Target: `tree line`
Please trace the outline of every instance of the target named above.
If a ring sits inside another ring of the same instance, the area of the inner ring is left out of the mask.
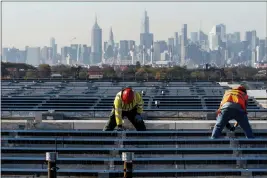
[[[185,80],[183,81],[192,80],[210,80],[214,81],[235,80],[267,80],[266,69],[257,69],[255,68],[242,66],[229,68],[217,68],[193,69],[188,69],[185,67],[173,66],[175,67],[161,67],[141,66],[139,62],[137,62],[136,65],[132,65],[128,66],[122,70],[122,69],[118,67],[106,66],[97,69],[101,71],[104,79],[143,80]],[[2,79],[9,78],[21,78],[25,79],[46,78],[51,78],[51,74],[60,74],[61,78],[64,79],[70,78],[82,80],[86,80],[89,76],[88,71],[90,69],[79,66],[73,66],[61,65],[51,66],[47,64],[42,64],[37,67],[32,66],[27,64],[15,63],[9,63],[1,62],[1,75]]]

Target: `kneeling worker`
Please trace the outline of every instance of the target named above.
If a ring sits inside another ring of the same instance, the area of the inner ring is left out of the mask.
[[[144,103],[142,97],[139,93],[132,90],[132,88],[128,87],[122,90],[123,91],[118,92],[115,98],[113,108],[110,115],[109,120],[105,127],[102,131],[112,131],[117,126],[118,130],[123,130],[122,125],[123,121],[122,120],[125,115],[128,119],[134,126],[138,131],[145,131],[146,127],[143,120],[141,116],[141,114],[143,111],[143,105]]]
[[[217,122],[213,130],[211,138],[218,138],[221,134],[221,133],[225,126],[232,131],[234,131],[234,128],[239,124],[242,129],[243,129],[245,133],[247,138],[254,138],[254,136],[250,125],[248,120],[247,113],[248,97],[246,88],[242,86],[238,86],[240,87],[235,88],[225,91],[225,93],[222,100],[219,108],[217,112]],[[233,119],[234,119],[238,122],[232,127],[230,126],[229,121]]]

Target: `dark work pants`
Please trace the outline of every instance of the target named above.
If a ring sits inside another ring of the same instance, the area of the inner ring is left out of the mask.
[[[136,120],[136,118],[135,118],[138,113],[137,114],[137,109],[134,109],[130,111],[122,111],[122,118],[125,117],[129,118],[128,119],[133,125],[136,129],[138,131],[145,131],[146,129],[146,127],[143,120]],[[116,122],[115,116],[115,112],[114,107],[110,113],[109,120],[105,126],[103,130],[104,131],[113,131],[117,125]]]
[[[228,109],[223,109],[220,114],[218,114],[217,118],[217,122],[213,130],[211,138],[216,138],[220,137],[221,133],[224,128],[229,122],[229,121],[233,119],[237,121],[240,126],[244,131],[247,138],[254,138],[254,136],[246,113],[242,111],[236,109],[230,108],[226,108]]]

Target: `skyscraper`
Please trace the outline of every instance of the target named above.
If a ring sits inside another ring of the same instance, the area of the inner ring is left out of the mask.
[[[141,29],[141,33],[149,33],[149,18],[147,14],[147,11],[145,11],[144,14],[144,16],[142,20]]]
[[[130,52],[129,48],[129,44],[127,40],[121,40],[120,42],[120,46],[119,53],[122,59],[123,58],[129,56],[129,50]]]
[[[102,62],[102,30],[99,26],[97,22],[97,17],[95,20],[95,23],[92,29],[91,38],[91,56],[90,61],[91,59],[91,64],[93,64],[94,65]]]
[[[190,37],[192,42],[195,43],[198,41],[198,32],[191,32]]]
[[[26,49],[27,51],[26,63],[34,66],[38,66],[40,63],[40,56],[41,58],[40,51],[40,47],[29,47]]]
[[[114,38],[112,28],[110,28],[109,38],[108,45],[110,45],[112,48],[113,50],[114,46]]]
[[[174,35],[175,40],[174,43],[175,41],[174,47],[173,54],[176,55],[176,59],[178,59],[178,55],[180,51],[180,47],[179,38],[178,32],[175,32]]]
[[[218,50],[219,47],[224,47],[227,40],[226,33],[226,28],[224,24],[218,24],[220,25],[213,26],[213,27],[209,34],[209,48],[212,50]]]
[[[42,63],[46,64],[48,59],[48,50],[47,46],[44,46],[41,50],[41,59]]]
[[[153,52],[154,57],[153,55],[154,61],[160,61],[161,55],[160,44],[161,46],[160,42],[156,41],[155,43],[154,41],[154,54]]]
[[[154,38],[152,33],[150,33],[149,28],[149,18],[146,11],[145,10],[144,16],[142,20],[141,27],[140,40],[140,44],[142,49],[143,63],[150,58],[149,54],[147,52],[149,48],[150,50],[153,43],[153,38]]]
[[[50,46],[52,49],[52,64],[55,64],[56,63],[57,51],[57,45],[55,41],[55,38],[52,37],[50,40]]]
[[[188,42],[187,37],[187,24],[184,24],[181,31],[181,65],[185,65],[186,53],[186,47]]]
[[[252,33],[251,45],[253,51],[254,49],[255,51],[257,44],[257,38],[256,31],[254,30],[250,32]]]

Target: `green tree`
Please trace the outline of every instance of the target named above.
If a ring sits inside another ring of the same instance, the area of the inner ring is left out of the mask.
[[[51,69],[50,65],[46,64],[42,64],[40,65],[39,65],[38,69],[40,79],[41,78],[49,78],[51,75]]]
[[[159,71],[157,72],[156,73],[155,78],[156,80],[160,80],[161,75]]]
[[[28,70],[26,73],[25,78],[27,79],[38,78],[38,72],[35,70]]]
[[[137,69],[141,68],[141,64],[138,60],[136,63],[136,69]]]
[[[205,77],[205,75],[203,71],[192,71],[190,75],[192,79],[204,79]]]
[[[69,66],[65,65],[58,65],[56,66],[52,66],[52,72],[55,73],[62,75],[63,77],[67,77],[71,76],[71,68]]]
[[[108,78],[112,78],[116,77],[116,73],[113,67],[107,67],[103,69],[103,77]]]
[[[250,79],[254,77],[258,72],[256,68],[248,67],[240,67],[236,69],[237,76],[242,79],[248,79],[248,78]]]
[[[2,65],[1,66],[1,76],[3,77],[9,75],[9,73],[7,69]]]
[[[86,79],[88,77],[88,73],[85,71],[80,71],[79,74],[79,79]]]

